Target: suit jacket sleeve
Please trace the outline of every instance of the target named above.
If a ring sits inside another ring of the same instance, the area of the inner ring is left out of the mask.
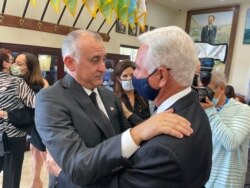
[[[76,103],[72,103],[73,99],[68,94],[66,97],[66,91],[58,87],[54,89],[50,88],[40,91],[37,95],[36,101],[35,118],[35,122],[38,132],[51,155],[57,163],[75,184],[83,186],[97,181],[103,178],[114,174],[117,170],[117,166],[122,167],[118,169],[121,169],[125,166],[130,165],[127,159],[122,158],[121,151],[121,135],[115,136],[94,147],[87,147],[86,144],[75,128],[76,120],[82,129],[80,131],[84,132],[87,136],[91,133],[89,129],[94,128],[98,130],[94,125],[86,125],[87,122],[91,123],[87,115],[82,108],[78,107]]]
[[[179,179],[181,179],[181,170],[179,160],[175,154],[169,150],[167,146],[159,143],[155,144],[147,143],[146,145],[142,146],[142,148],[138,150],[136,154],[132,159],[133,165],[125,170],[124,172],[116,176],[112,181],[109,188],[118,188],[116,187],[123,188],[131,187],[142,188],[166,188],[166,174],[173,180],[175,179],[169,187],[180,187]]]

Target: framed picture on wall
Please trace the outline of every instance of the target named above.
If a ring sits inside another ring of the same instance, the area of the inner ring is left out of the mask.
[[[145,25],[145,28],[143,32],[140,27],[139,31],[139,34],[141,34],[148,31],[148,25]]]
[[[126,33],[126,26],[119,20],[117,20],[116,25],[116,32],[124,34]]]
[[[245,27],[244,36],[243,40],[243,44],[250,44],[250,9],[248,9],[247,12],[246,20]]]
[[[156,27],[150,26],[150,29],[149,30],[151,31],[155,29],[156,29]]]
[[[135,26],[133,29],[129,26],[128,27],[128,35],[137,36],[137,32],[138,28],[137,30],[138,27],[136,23]]]
[[[237,25],[239,14],[239,4],[234,6],[230,6],[217,8],[213,8],[198,10],[189,11],[187,14],[186,31],[192,37],[194,41],[205,42],[211,44],[217,44],[228,43],[228,53],[226,62],[224,66],[224,71],[227,77],[229,76],[230,68],[231,64],[236,32]]]

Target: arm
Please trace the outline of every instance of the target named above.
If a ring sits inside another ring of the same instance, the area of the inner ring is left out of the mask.
[[[127,118],[130,123],[134,126],[142,122],[144,120],[142,119],[138,116],[135,114],[134,114],[130,111],[129,111],[124,103],[122,103],[122,107],[124,116]]]
[[[63,95],[58,95],[54,92],[50,92],[50,88],[47,90],[41,90],[37,96],[35,118],[37,129],[42,138],[44,143],[56,162],[70,178],[75,183],[81,185],[86,185],[97,181],[109,175],[113,175],[116,171],[117,167],[123,168],[131,164],[127,159],[122,157],[121,146],[121,135],[115,136],[94,147],[88,148],[85,143],[84,136],[80,136],[75,130],[75,126],[72,121],[80,121],[82,125],[82,129],[89,133],[91,133],[91,126],[84,126],[84,124],[90,124],[89,118],[84,111],[76,109],[76,104],[69,103],[69,101],[64,100],[70,96],[64,97],[65,92],[58,90],[56,91]],[[182,137],[184,133],[190,135],[191,132],[190,123],[183,118],[174,114],[164,112],[146,121],[139,126],[130,130],[132,137],[138,145],[142,142],[160,134],[168,134]],[[73,111],[69,110],[71,104]],[[75,119],[71,117],[75,115]],[[92,139],[95,135],[91,135]],[[71,97],[70,100],[74,100]]]
[[[23,102],[25,106],[32,108],[36,107],[35,106],[35,94],[26,83],[23,79],[19,79],[19,85],[18,92],[19,96]]]
[[[53,92],[47,92],[46,90],[42,90],[37,94],[35,119],[37,130],[47,148],[57,163],[75,184],[84,185],[96,182],[106,176],[113,174],[112,170],[119,166],[126,166],[130,164],[127,159],[124,159],[121,154],[121,135],[116,136],[98,145],[91,147],[87,147],[85,137],[89,136],[95,139],[96,137],[92,130],[96,130],[96,135],[100,134],[98,130],[84,111],[80,109],[77,103],[71,103],[64,98],[69,98],[69,96],[59,95]],[[86,135],[79,135],[75,128],[76,124],[82,124],[82,128]]]
[[[182,187],[181,182],[183,174],[182,173],[183,168],[181,166],[180,160],[176,154],[172,150],[172,149],[161,143],[154,144],[148,143],[143,145],[133,157],[133,165],[121,173],[116,175],[112,180],[111,185],[110,183],[109,188],[118,188],[116,187],[123,188],[131,187],[144,188],[162,188],[167,186],[172,187]]]
[[[217,27],[215,26],[213,26],[213,33],[211,37],[212,41],[214,41],[216,37],[217,33]]]
[[[206,36],[205,32],[206,33],[205,29],[205,25],[202,29],[201,34],[201,41],[204,42],[205,42],[205,36],[206,38],[205,34]]]

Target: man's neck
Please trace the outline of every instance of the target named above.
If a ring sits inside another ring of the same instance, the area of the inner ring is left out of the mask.
[[[167,99],[172,96],[181,91],[187,88],[185,85],[185,87],[183,86],[179,86],[175,85],[177,86],[167,88],[167,87],[161,89],[160,92],[157,97],[154,101],[154,104],[158,107]],[[170,88],[172,89],[169,89]]]

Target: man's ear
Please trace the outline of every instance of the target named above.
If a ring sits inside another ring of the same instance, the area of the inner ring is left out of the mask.
[[[69,71],[74,72],[75,70],[75,63],[73,58],[69,56],[66,56],[64,59],[64,63],[68,69]]]
[[[164,69],[159,69],[160,71],[159,72],[159,76],[160,80],[159,85],[160,88],[164,86],[166,83],[168,79],[169,75],[169,73],[167,69],[163,68]]]

